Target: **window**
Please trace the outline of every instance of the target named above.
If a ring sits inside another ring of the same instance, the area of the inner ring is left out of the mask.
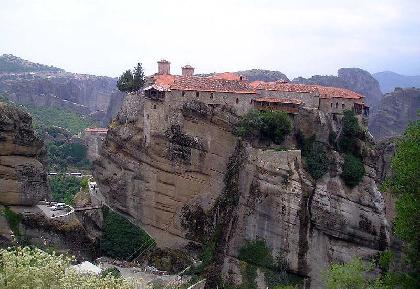
[[[237,97],[236,99],[236,104],[240,103],[239,102],[239,99]]]
[[[210,99],[213,99],[214,96],[212,92],[210,95]]]
[[[332,109],[333,105],[331,102],[331,105],[330,103]]]
[[[346,108],[345,107],[345,104],[343,102],[342,104],[342,109]]]
[[[149,119],[149,114],[146,115],[147,119]]]
[[[185,95],[185,90],[184,92],[183,90],[181,95],[184,97]]]
[[[153,107],[153,109],[156,109],[156,104],[154,104]]]
[[[338,108],[338,101],[336,104],[336,108]]]
[[[197,90],[196,95],[197,99],[199,96],[199,92]]]

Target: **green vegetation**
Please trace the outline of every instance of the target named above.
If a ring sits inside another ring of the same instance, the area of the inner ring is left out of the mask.
[[[22,220],[22,216],[21,215],[16,213],[6,206],[3,210],[2,213],[2,214],[5,218],[7,221],[10,228],[15,236],[18,240],[20,239],[22,235],[20,231],[19,226]]]
[[[141,88],[142,88],[145,82],[145,78],[143,70],[141,63],[138,63],[136,67],[133,70],[133,72],[130,70],[125,71],[119,78],[117,82],[117,87],[120,91],[125,92],[132,92],[137,91]]]
[[[348,110],[344,112],[342,123],[342,130],[337,143],[338,148],[341,152],[345,154],[343,168],[343,173],[340,175],[346,185],[351,188],[357,186],[363,178],[365,171],[361,154],[360,153],[360,149],[359,140],[364,139],[364,132],[360,126],[358,121],[355,115],[354,111]]]
[[[65,129],[74,134],[84,131],[85,128],[97,126],[96,122],[86,117],[65,109],[52,107],[37,107],[30,105],[25,105],[26,110],[32,115],[33,119],[33,125],[36,130],[41,131],[47,128],[54,127],[60,127]]]
[[[355,115],[355,114],[352,110],[348,110],[343,112],[342,126],[342,130],[340,135],[338,139],[338,147],[341,152],[346,153],[350,153],[356,156],[360,155],[357,139],[362,139],[364,134]]]
[[[384,187],[389,190],[396,198],[396,213],[393,226],[394,233],[404,241],[404,248],[405,258],[404,260],[406,271],[401,270],[389,273],[393,280],[398,280],[398,283],[402,284],[402,288],[415,288],[420,282],[420,220],[418,216],[420,215],[420,131],[420,121],[418,120],[408,127],[403,136],[397,144],[397,149],[391,164],[393,175],[389,180],[387,180]]]
[[[37,72],[41,71],[52,72],[60,72],[65,70],[55,67],[37,63],[30,62],[23,59],[10,54],[5,54],[0,56],[0,72],[12,73],[29,72]]]
[[[367,264],[367,265],[362,262],[363,261],[355,257],[351,262],[344,264],[334,264],[329,267],[327,271],[324,272],[324,278],[326,289],[386,289],[388,288],[380,277],[376,278],[372,278],[368,277],[368,272],[372,271],[373,267],[372,263]]]
[[[342,171],[341,177],[346,185],[351,188],[352,188],[359,184],[361,180],[362,180],[365,173],[365,169],[363,164],[361,160],[357,157],[356,157],[351,154],[346,154],[344,158],[343,173]]]
[[[256,288],[255,280],[257,268],[259,268],[264,274],[266,283],[269,288],[283,288],[280,286],[287,286],[299,284],[302,282],[302,278],[293,274],[287,273],[288,267],[287,262],[282,254],[279,254],[274,260],[269,249],[267,247],[265,241],[261,239],[258,239],[250,242],[248,241],[241,249],[240,247],[238,258],[243,262],[241,265],[241,270],[244,277],[244,281],[240,288]]]
[[[66,171],[70,168],[85,169],[89,169],[91,164],[87,157],[87,146],[83,142],[79,141],[67,141],[55,140],[48,143],[47,148],[48,157],[49,165],[50,169],[57,172],[62,172]]]
[[[155,242],[148,234],[128,221],[128,220],[106,207],[102,209],[104,219],[103,234],[101,241],[101,250],[104,255],[115,258],[126,260],[141,252],[154,244]]]
[[[101,277],[107,277],[105,276],[109,275],[115,278],[119,278],[121,277],[121,273],[119,269],[115,267],[109,267],[101,272]]]
[[[133,289],[134,285],[127,281],[113,276],[110,273],[103,277],[89,274],[78,274],[73,270],[67,270],[75,259],[61,255],[51,254],[36,248],[22,247],[17,247],[12,249],[0,250],[0,288],[5,289],[16,289],[39,288],[45,289],[68,288],[95,289]],[[141,288],[147,284],[139,284]]]
[[[315,137],[314,135],[306,139],[303,134],[299,130],[296,134],[296,138],[298,146],[301,150],[302,154],[306,164],[306,169],[315,180],[320,179],[328,170],[330,163],[327,153],[326,147],[321,143],[315,141]]]
[[[82,185],[82,181],[87,182],[82,179],[84,178],[78,178],[73,176],[60,175],[56,176],[52,176],[49,180],[51,188],[53,200],[59,202],[63,202],[69,205],[74,205],[74,197],[79,191]]]
[[[284,140],[287,135],[291,132],[292,125],[287,113],[279,111],[258,111],[254,110],[247,113],[236,126],[235,133],[237,136],[244,137],[249,139],[256,138],[263,140],[273,141],[276,144],[281,144]]]

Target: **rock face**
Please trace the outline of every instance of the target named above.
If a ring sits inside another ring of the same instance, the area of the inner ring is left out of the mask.
[[[251,70],[247,70],[235,72],[236,74],[244,76],[248,81],[260,81],[271,82],[281,80],[289,81],[288,77],[283,73],[279,71],[275,71],[259,69],[249,69]]]
[[[0,57],[0,93],[4,93],[12,101],[21,104],[27,104],[39,107],[56,107],[68,109],[84,115],[90,115],[103,124],[107,124],[119,108],[125,94],[119,92],[116,88],[116,78],[70,73],[60,69],[30,62],[11,55],[4,55]]]
[[[316,75],[311,77],[307,79],[300,77],[293,80],[293,82],[299,83],[310,84],[314,84],[344,88],[352,90],[365,96],[367,104],[373,108],[377,106],[380,101],[382,97],[382,93],[380,89],[378,81],[368,72],[364,70],[357,68],[340,68],[338,71],[338,76],[326,76]]]
[[[40,161],[40,156],[43,143],[34,133],[32,126],[32,120],[29,114],[17,108],[0,101],[0,204],[7,205],[22,205],[29,206],[33,205],[42,199],[48,198],[49,194],[49,189],[46,171],[43,165]]]
[[[384,71],[382,72],[374,73],[373,76],[379,82],[381,89],[384,93],[388,93],[394,91],[395,88],[411,88],[413,87],[420,88],[420,75],[414,76],[409,76],[398,74],[394,72],[388,71]]]
[[[386,94],[380,103],[376,112],[371,117],[369,124],[369,130],[375,138],[379,140],[402,135],[410,122],[418,119],[418,112],[420,108],[420,89],[410,88],[408,89],[396,89],[394,92]]]
[[[384,214],[384,201],[375,184],[375,167],[369,159],[373,152],[367,152],[365,166],[367,173],[360,184],[352,189],[346,187],[340,177],[343,157],[334,150],[330,153],[331,165],[329,171],[318,181],[313,180],[305,170],[300,151],[295,148],[294,136],[289,137],[287,150],[279,151],[253,145],[232,135],[233,124],[239,119],[230,107],[220,106],[208,107],[196,101],[186,103],[180,108],[169,107],[173,119],[171,126],[154,132],[146,143],[143,132],[146,117],[144,97],[140,95],[128,95],[117,117],[111,124],[99,158],[94,164],[94,175],[109,205],[131,219],[153,236],[159,247],[183,249],[202,245],[213,238],[217,239],[212,267],[208,274],[207,288],[215,288],[214,284],[220,276],[237,284],[241,284],[242,276],[237,256],[240,248],[249,240],[264,239],[273,256],[282,256],[289,271],[307,278],[305,288],[323,288],[320,279],[320,271],[332,262],[347,261],[356,256],[371,257],[389,245],[389,227]],[[303,109],[294,119],[295,130],[300,130],[307,137],[314,135],[317,141],[327,146],[330,133],[340,131],[340,124],[318,110]],[[264,283],[263,273],[259,272],[258,284]]]

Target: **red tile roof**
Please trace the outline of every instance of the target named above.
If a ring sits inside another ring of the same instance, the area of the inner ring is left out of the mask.
[[[262,102],[273,103],[277,103],[294,104],[299,105],[303,103],[303,101],[297,99],[279,98],[272,97],[269,97],[265,98],[258,98],[253,101],[258,102]]]
[[[259,90],[282,91],[286,92],[309,93],[319,94],[321,98],[335,98],[358,99],[362,99],[365,97],[350,90],[342,88],[328,87],[317,85],[310,85],[293,83],[281,81],[272,82],[256,81],[252,82],[242,81],[238,75],[233,73],[220,73],[209,77],[199,77],[197,76],[187,77],[171,75],[161,75],[157,74],[153,76],[154,84],[165,90],[204,91],[234,93],[248,93],[253,94]]]

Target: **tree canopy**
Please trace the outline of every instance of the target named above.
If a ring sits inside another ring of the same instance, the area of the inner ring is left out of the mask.
[[[145,77],[141,62],[140,64],[139,62],[136,67],[134,67],[133,71],[129,70],[126,70],[119,78],[117,82],[117,87],[120,91],[125,92],[132,92],[137,91],[142,88],[145,82]]]

